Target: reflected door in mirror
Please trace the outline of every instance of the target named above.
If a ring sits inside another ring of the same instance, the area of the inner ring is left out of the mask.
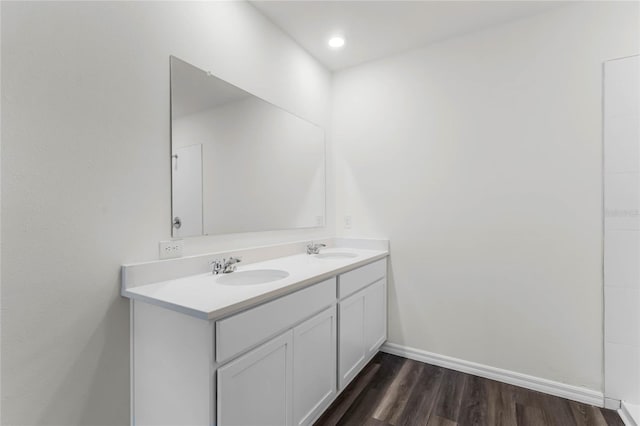
[[[173,222],[173,237],[186,237],[203,235],[202,184],[202,145],[193,145],[186,147],[173,149],[172,158],[172,184]]]

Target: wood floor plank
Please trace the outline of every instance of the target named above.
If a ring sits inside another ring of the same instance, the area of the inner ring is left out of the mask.
[[[398,373],[383,396],[378,406],[374,412],[373,417],[379,420],[395,425],[397,424],[400,417],[406,406],[408,400],[424,367],[424,364],[413,360],[407,360]]]
[[[516,407],[511,394],[509,385],[491,380],[487,380],[487,425],[500,426],[509,426],[516,425]]]
[[[443,368],[425,364],[422,370],[415,386],[407,401],[405,408],[402,414],[395,424],[397,426],[424,426],[428,420],[432,413],[441,383],[444,372]]]
[[[599,410],[607,422],[608,426],[625,426],[624,423],[617,412],[616,411],[602,408]]]
[[[443,376],[439,390],[433,415],[452,421],[457,422],[460,410],[461,402],[468,375],[452,370],[446,369]]]
[[[319,426],[334,426],[344,414],[353,404],[355,400],[363,391],[377,373],[381,365],[381,361],[374,358],[340,395],[334,402],[325,412],[315,424]]]
[[[335,425],[339,426],[360,425],[365,423],[372,418],[373,411],[379,399],[379,394],[375,389],[369,388],[364,390],[362,394],[358,397],[354,403],[343,415]]]
[[[366,419],[362,426],[392,426],[392,425],[386,422],[373,418]]]
[[[572,401],[554,396],[545,394],[542,394],[541,401],[542,408],[547,419],[547,423],[551,426],[580,426],[573,414],[573,411],[570,405]]]
[[[362,371],[315,424],[319,426],[469,426],[473,425],[484,426],[625,426],[616,411],[602,409],[538,392],[387,354],[379,353]]]
[[[579,426],[608,426],[606,419],[604,417],[598,408],[591,406],[572,401],[568,402],[568,403],[576,424]]]
[[[438,416],[431,416],[426,426],[458,426],[458,423],[442,417]]]
[[[362,392],[355,400],[351,407],[347,409],[336,425],[359,425],[364,423],[367,419],[371,418],[384,394],[400,370],[407,360],[403,358],[384,354],[385,356],[381,357],[381,366],[376,374]]]
[[[548,426],[543,410],[537,407],[528,406],[516,403],[516,408],[517,426]]]
[[[476,376],[469,376],[466,381],[466,385],[462,396],[460,410],[457,421],[460,426],[465,426],[488,425],[488,408],[487,399],[488,395],[487,384],[487,380]]]
[[[505,384],[505,388],[509,390],[512,394],[513,400],[518,404],[525,406],[533,407],[543,409],[546,403],[545,394],[540,392],[516,386],[510,385]]]

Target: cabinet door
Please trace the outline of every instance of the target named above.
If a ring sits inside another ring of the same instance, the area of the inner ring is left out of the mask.
[[[340,389],[343,389],[360,370],[364,365],[366,353],[364,336],[365,330],[364,316],[365,304],[365,298],[366,288],[343,300],[339,304],[339,363],[338,367],[339,375],[339,383]]]
[[[314,421],[333,399],[336,393],[336,308],[333,306],[301,324],[293,330],[294,362],[293,389],[294,425],[307,425]]]
[[[339,307],[339,384],[341,390],[354,378],[368,360],[374,355],[385,340],[387,335],[386,279],[382,279],[371,285],[361,290],[340,302]]]
[[[217,410],[218,425],[222,426],[231,425],[244,426],[251,425],[280,426],[292,424],[292,374],[293,370],[292,351],[293,331],[288,331],[241,357],[218,369],[217,376],[218,401]]]
[[[365,290],[364,305],[365,343],[367,358],[373,355],[379,348],[386,339],[387,335],[386,284],[386,280],[382,279],[369,287]]]

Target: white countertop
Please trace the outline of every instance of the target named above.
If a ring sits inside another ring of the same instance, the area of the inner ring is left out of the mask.
[[[321,253],[338,252],[351,252],[357,255],[351,258],[320,259],[312,255],[300,254],[244,265],[240,263],[236,272],[261,269],[276,269],[288,271],[289,276],[283,279],[262,284],[248,285],[224,285],[215,282],[217,277],[211,273],[200,274],[138,286],[123,291],[122,295],[131,299],[143,301],[207,320],[219,318],[278,297],[387,256],[389,251],[348,248],[323,249]]]

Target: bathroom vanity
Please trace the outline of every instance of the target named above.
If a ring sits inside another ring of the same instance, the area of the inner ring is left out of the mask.
[[[122,295],[131,299],[131,424],[136,425],[278,425],[307,425],[313,423],[374,355],[387,338],[387,270],[388,240],[347,240],[336,238],[305,248],[305,242],[122,266]],[[172,231],[173,238],[254,231],[322,227],[325,221],[325,151],[323,129],[176,57],[171,57]],[[235,271],[238,255],[244,258]],[[317,248],[326,245],[331,248],[318,252]]]
[[[387,250],[332,248],[315,255],[296,254],[243,265],[230,274],[197,273],[167,280],[140,284],[142,275],[149,281],[163,273],[157,270],[200,268],[213,256],[201,256],[197,259],[176,259],[177,268],[168,268],[167,263],[128,265],[123,267],[123,296],[131,298],[132,425],[305,425],[313,423],[375,354],[387,337]]]

